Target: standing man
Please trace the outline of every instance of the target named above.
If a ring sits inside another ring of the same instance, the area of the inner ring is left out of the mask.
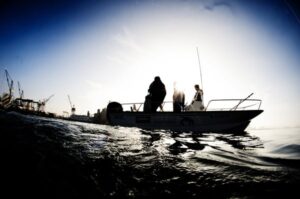
[[[196,91],[194,98],[192,102],[192,104],[194,104],[196,110],[202,110],[204,109],[203,100],[203,90],[201,89],[200,88],[198,84],[197,83],[194,87]]]
[[[157,76],[153,79],[155,80],[150,84],[148,91],[151,99],[151,112],[156,112],[157,108],[161,105],[166,95],[166,91],[164,83],[161,80],[159,76]]]
[[[176,86],[176,81],[174,84],[173,102],[173,111],[176,112],[180,112],[184,110],[185,106],[185,95],[183,91],[179,90]]]
[[[196,92],[193,99],[191,103],[187,108],[187,111],[203,111],[205,107],[204,108],[203,99],[203,93],[202,88],[201,90],[199,86],[197,83],[194,87],[196,91]]]
[[[201,90],[199,86],[197,83],[194,87],[196,91],[196,92],[194,96],[193,102],[196,101],[200,101],[203,105],[203,93],[202,88]]]

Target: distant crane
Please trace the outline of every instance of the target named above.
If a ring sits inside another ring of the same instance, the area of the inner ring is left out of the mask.
[[[0,106],[5,107],[3,108],[7,108],[11,106],[13,101],[13,81],[9,74],[7,70],[5,68],[5,72],[8,86],[9,90],[9,93],[4,93],[0,98]]]
[[[25,91],[21,90],[20,82],[18,80],[18,86],[19,96],[19,100],[18,98],[16,99],[15,100],[15,104],[21,108],[24,108],[24,104],[25,105],[23,101],[22,101],[24,96],[24,92]]]
[[[14,83],[7,70],[5,68],[5,72],[8,86],[9,90],[9,96],[12,97],[13,91],[13,83]]]
[[[74,115],[76,110],[75,107],[74,103],[73,105],[72,103],[69,95],[68,96],[69,102],[71,107],[71,111],[72,115]]]
[[[43,103],[46,104],[54,95],[53,93],[52,95],[45,99],[44,99]]]
[[[45,110],[45,106],[48,101],[55,95],[53,93],[52,95],[45,99],[41,102],[38,103],[38,110],[42,112],[46,111]]]
[[[18,80],[18,85],[19,97],[21,100],[24,96],[24,92],[25,91],[21,90],[20,82]]]

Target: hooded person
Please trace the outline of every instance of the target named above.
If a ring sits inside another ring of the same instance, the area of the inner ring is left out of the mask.
[[[150,85],[148,90],[150,99],[151,99],[151,112],[156,112],[157,108],[161,105],[166,95],[166,91],[164,83],[161,80],[159,76],[156,76],[154,79],[154,80]]]

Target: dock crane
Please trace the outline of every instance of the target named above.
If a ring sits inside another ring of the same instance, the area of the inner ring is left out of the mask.
[[[21,90],[20,82],[18,80],[18,85],[19,97],[21,100],[24,96],[24,92],[25,91]]]
[[[47,98],[43,100],[44,105],[45,104],[55,95],[53,94]]]
[[[68,96],[69,102],[71,107],[71,111],[72,115],[74,115],[76,110],[75,107],[74,103],[73,105],[72,103],[69,95]]]
[[[0,106],[6,108],[10,107],[12,105],[13,99],[13,81],[9,74],[7,70],[5,69],[6,78],[9,90],[9,93],[5,93],[1,96],[0,101]]]
[[[45,112],[45,106],[48,101],[55,95],[53,93],[52,95],[45,99],[41,102],[38,103],[38,111]]]
[[[20,108],[24,108],[25,105],[23,100],[24,94],[24,92],[21,88],[19,80],[18,82],[18,88],[19,94],[19,98],[16,98],[15,101],[15,105],[19,106]]]
[[[5,68],[5,72],[8,86],[9,90],[9,96],[12,97],[13,93],[13,85],[14,83],[7,70]]]

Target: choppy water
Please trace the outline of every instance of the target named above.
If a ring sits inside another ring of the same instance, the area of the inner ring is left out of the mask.
[[[188,133],[177,134],[169,131],[147,131],[136,128],[126,128],[66,121],[21,115],[17,113],[8,113],[0,112],[1,181],[0,190],[1,198],[25,197],[38,198],[153,198],[157,197],[170,198],[286,198],[298,193],[300,178],[300,129],[253,130],[240,135],[206,133],[195,135]]]

